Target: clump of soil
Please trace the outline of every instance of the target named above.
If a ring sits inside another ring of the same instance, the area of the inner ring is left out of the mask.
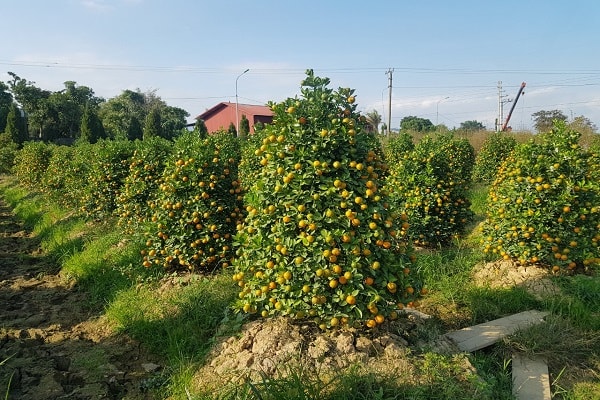
[[[58,267],[41,253],[37,240],[18,223],[8,207],[0,201],[0,391],[2,398],[8,391],[8,399],[73,399],[77,400],[98,399],[141,399],[152,398],[144,389],[144,381],[158,373],[160,365],[136,343],[123,335],[114,335],[105,320],[86,306],[86,295],[58,274]]]

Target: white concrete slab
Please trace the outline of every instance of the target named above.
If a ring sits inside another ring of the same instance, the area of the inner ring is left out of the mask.
[[[461,351],[470,352],[486,347],[519,330],[541,322],[550,313],[534,310],[530,310],[470,327],[464,328],[460,330],[447,333],[445,336],[453,340]]]
[[[512,367],[513,395],[519,400],[552,400],[549,376],[547,364],[545,360],[541,358],[530,358],[526,356],[518,354],[514,354],[512,358]]]

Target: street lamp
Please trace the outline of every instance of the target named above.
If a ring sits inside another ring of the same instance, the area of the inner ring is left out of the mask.
[[[437,101],[436,106],[436,126],[438,125],[439,113],[439,104],[440,102],[449,98],[449,96],[446,97]]]
[[[249,71],[249,69],[244,70],[240,75],[238,75],[235,81],[235,87],[236,107],[236,132],[239,137],[239,120],[238,101],[238,80],[241,76]]]

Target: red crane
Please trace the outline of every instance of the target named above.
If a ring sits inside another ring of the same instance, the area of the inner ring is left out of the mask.
[[[506,131],[511,128],[507,126],[510,120],[513,111],[521,94],[523,94],[523,91],[527,83],[523,82],[522,83],[516,97],[508,114],[506,120],[503,125],[501,129],[502,132]]]

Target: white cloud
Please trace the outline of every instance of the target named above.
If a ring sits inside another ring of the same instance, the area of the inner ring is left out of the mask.
[[[90,10],[96,12],[107,12],[113,9],[113,6],[109,5],[106,0],[82,0],[81,5]]]

